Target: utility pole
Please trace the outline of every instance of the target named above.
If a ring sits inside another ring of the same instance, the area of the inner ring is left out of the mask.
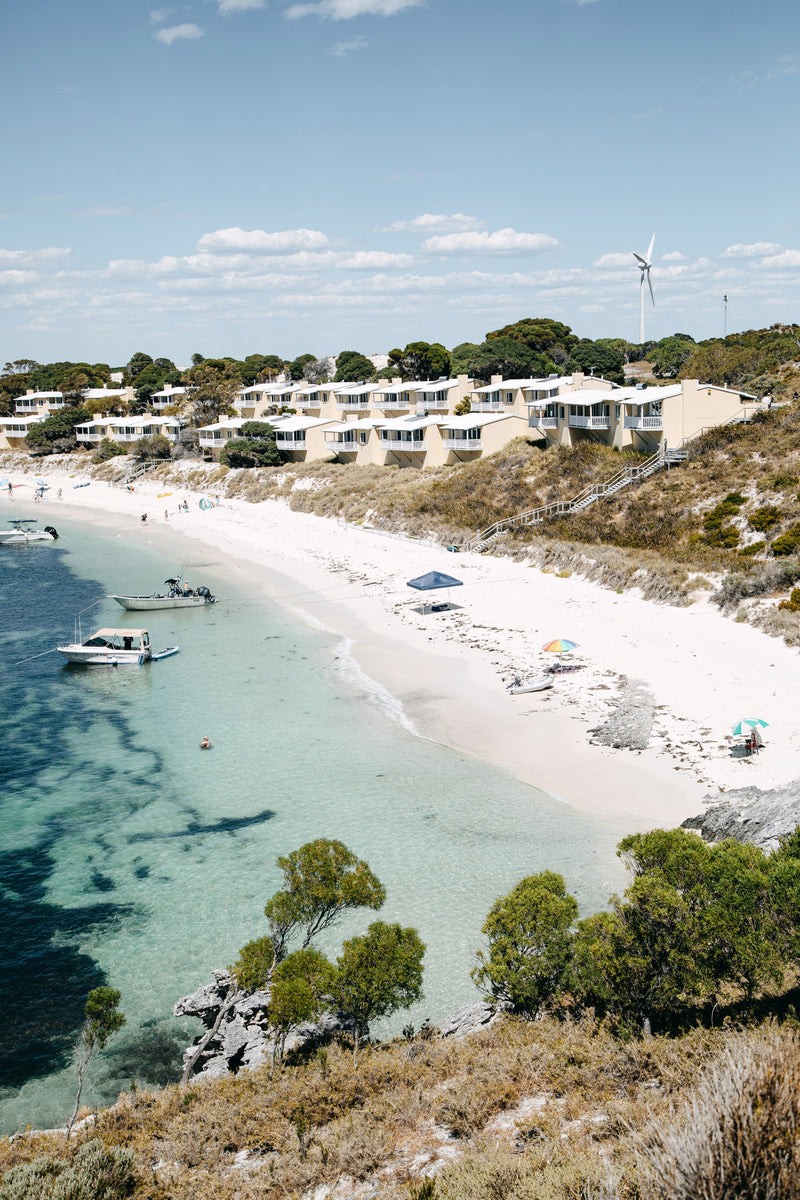
[[[723,338],[727,337],[726,336],[727,330],[727,311],[728,297],[726,293],[723,297],[724,306],[723,325]]]

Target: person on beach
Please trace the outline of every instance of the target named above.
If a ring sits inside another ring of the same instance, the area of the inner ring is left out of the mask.
[[[165,520],[169,520],[169,513],[167,509],[165,509],[164,512],[164,516]]]
[[[57,493],[57,500],[60,500],[62,497],[62,490],[59,486]]]
[[[201,749],[205,750],[211,748],[211,744],[208,735],[204,736],[199,745]]]
[[[146,512],[141,515],[141,523],[146,526],[148,517]]]

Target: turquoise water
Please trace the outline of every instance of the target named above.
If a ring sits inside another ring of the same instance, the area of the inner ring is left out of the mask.
[[[0,982],[0,1130],[56,1123],[69,1111],[74,1088],[71,1054],[87,990],[105,981],[120,989],[128,1025],[95,1073],[88,1099],[109,1100],[135,1077],[141,1085],[176,1078],[182,1046],[201,1026],[171,1017],[174,1000],[210,980],[211,969],[232,963],[242,943],[264,932],[263,904],[281,882],[274,859],[317,836],[339,838],[368,862],[388,888],[382,918],[416,926],[427,944],[425,1001],[376,1033],[440,1018],[478,996],[468,976],[488,906],[523,876],[546,867],[562,873],[584,912],[596,911],[624,881],[614,848],[626,829],[575,812],[497,769],[413,736],[376,701],[374,690],[336,666],[336,637],[307,627],[266,600],[234,589],[212,557],[186,571],[192,583],[210,585],[220,603],[205,610],[127,614],[104,596],[109,591],[151,591],[182,566],[157,550],[62,521],[58,544],[0,548],[0,627],[3,665],[0,686],[4,753],[0,770],[0,881],[4,902],[4,982]],[[75,613],[92,605],[82,618],[84,635],[103,625],[148,625],[154,647],[181,644],[181,654],[140,668],[73,668],[52,653],[13,666],[72,634]],[[329,954],[376,916],[353,914],[319,943]],[[204,733],[212,738],[212,752],[197,749]]]

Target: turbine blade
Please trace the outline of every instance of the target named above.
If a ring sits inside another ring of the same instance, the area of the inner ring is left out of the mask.
[[[647,266],[647,260],[637,253],[632,251],[633,255],[642,266]]]
[[[647,253],[647,258],[648,262],[652,262],[652,255],[655,238],[655,231],[651,239]]]
[[[653,307],[655,307],[654,295],[652,285],[650,278],[649,268],[646,272],[648,285],[649,287]],[[644,271],[642,277],[644,280]]]

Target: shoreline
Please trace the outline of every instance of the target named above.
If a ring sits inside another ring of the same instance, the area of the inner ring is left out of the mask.
[[[187,542],[213,549],[231,575],[302,619],[337,635],[331,666],[354,662],[351,679],[360,673],[400,707],[384,702],[387,713],[421,736],[505,769],[518,779],[585,813],[630,823],[632,830],[675,826],[730,788],[752,785],[770,789],[800,777],[800,737],[778,718],[800,704],[797,651],[698,602],[687,608],[671,608],[642,599],[633,592],[618,594],[575,576],[562,578],[523,563],[483,555],[461,554],[328,518],[293,512],[282,501],[249,502],[222,497],[221,507],[199,510],[200,493],[144,478],[132,493],[98,480],[78,488],[87,477],[47,468],[46,460],[35,474],[52,485],[41,504],[33,504],[33,471],[10,471],[17,488],[13,502],[0,494],[0,522],[21,512],[58,527],[58,515],[184,556]],[[625,682],[640,681],[652,697],[652,733],[646,750],[615,749],[590,741],[590,733],[617,711]],[[551,690],[513,697],[505,690],[510,678],[540,676],[550,660],[538,647],[553,637],[572,637],[580,646],[571,657],[582,669],[556,679]],[[433,568],[457,576],[465,585],[448,593],[452,608],[442,613],[420,612],[420,594],[409,591],[405,581]],[[731,726],[744,715],[768,719],[765,752],[746,760],[732,756]],[[176,511],[185,496],[190,512]],[[147,526],[139,520],[143,509],[150,513]],[[143,593],[160,582],[146,580]]]

